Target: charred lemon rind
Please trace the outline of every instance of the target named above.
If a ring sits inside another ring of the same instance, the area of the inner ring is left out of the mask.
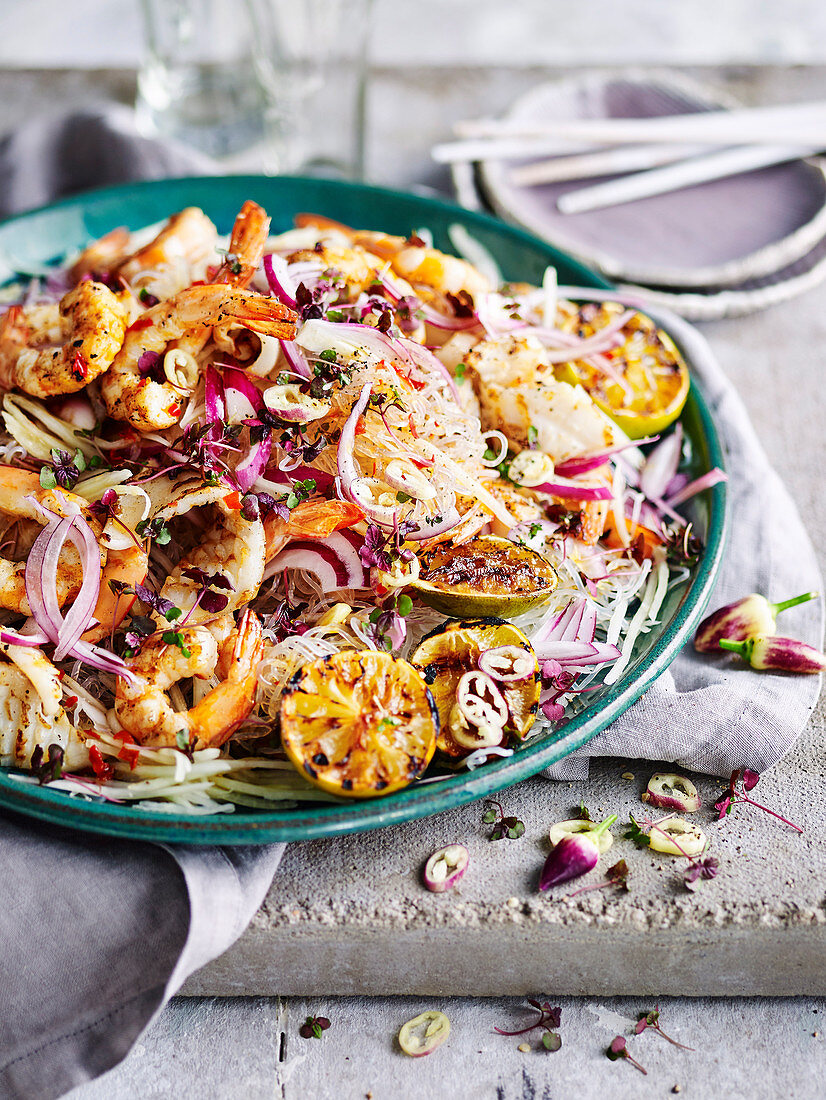
[[[611,380],[611,376],[582,360],[572,361],[560,366],[556,372],[558,379],[584,387],[598,407],[633,440],[662,432],[679,416],[686,402],[690,387],[690,376],[687,364],[671,337],[644,313],[636,311],[623,327],[625,341],[609,355],[613,370],[622,374],[633,395],[633,401]],[[625,312],[626,307],[612,301],[582,304],[561,326],[565,330],[587,339]],[[653,371],[657,373],[656,388],[650,385]]]
[[[525,740],[534,724],[538,708],[541,684],[541,674],[532,648],[525,634],[511,623],[495,615],[465,620],[452,620],[438,627],[425,636],[411,657],[411,662],[421,673],[432,694],[439,713],[440,730],[436,746],[442,755],[453,760],[468,755],[469,749],[457,744],[450,735],[449,720],[460,678],[465,672],[477,669],[479,656],[486,650],[507,644],[519,646],[533,657],[535,664],[533,675],[522,681],[500,685],[511,717],[503,730],[502,746]]]
[[[505,538],[489,535],[476,537],[460,545],[440,544],[420,557],[420,576],[411,586],[425,604],[445,615],[468,617],[493,616],[504,614],[514,617],[547,603],[558,583],[558,576],[552,565],[540,554]]]
[[[281,698],[280,725],[283,748],[296,768],[326,792],[346,797],[379,797],[403,789],[423,774],[434,754],[439,726],[437,705],[421,674],[408,662],[377,651],[343,651],[305,665],[291,678]]]

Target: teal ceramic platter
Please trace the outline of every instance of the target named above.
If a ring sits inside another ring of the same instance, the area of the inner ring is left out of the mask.
[[[590,694],[590,704],[559,730],[526,743],[511,756],[436,782],[424,782],[383,798],[335,804],[302,804],[295,808],[236,812],[205,817],[136,808],[81,798],[27,783],[0,769],[0,806],[68,827],[127,838],[195,844],[253,844],[337,836],[421,818],[491,794],[532,775],[577,749],[621,715],[668,666],[694,631],[711,593],[723,550],[725,530],[725,484],[718,484],[693,499],[691,519],[704,542],[704,551],[688,582],[670,592],[662,608],[660,626],[640,639],[625,674],[616,684]],[[223,232],[228,232],[244,199],[256,199],[272,217],[273,233],[289,229],[296,213],[311,211],[351,225],[405,235],[424,226],[431,230],[436,246],[452,252],[448,229],[461,224],[497,259],[506,280],[539,282],[548,263],[557,267],[560,283],[599,288],[609,284],[563,253],[514,227],[435,199],[363,185],[294,177],[232,177],[183,179],[135,184],[80,195],[0,224],[0,283],[18,271],[36,271],[121,224],[135,229],[160,220],[187,205],[201,206]],[[686,472],[695,476],[724,463],[720,442],[696,377],[681,419],[691,457]]]

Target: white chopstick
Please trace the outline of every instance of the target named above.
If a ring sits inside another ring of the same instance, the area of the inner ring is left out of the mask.
[[[461,138],[491,138],[512,136],[551,136],[583,140],[613,142],[659,140],[667,141],[692,139],[687,136],[699,132],[698,140],[704,140],[705,133],[723,133],[732,143],[742,128],[760,128],[781,125],[791,128],[826,119],[826,100],[750,108],[723,109],[631,118],[552,118],[537,122],[524,122],[512,119],[485,119],[461,121],[454,125],[454,132]],[[669,135],[659,139],[650,136],[665,128]]]
[[[527,186],[613,175],[652,168],[715,151],[716,147],[705,144],[686,145],[660,144],[625,146],[576,155],[563,155],[513,168],[509,174],[510,182],[517,186]]]
[[[662,167],[636,173],[587,187],[569,191],[559,197],[556,204],[560,212],[569,215],[628,203],[643,198],[674,191],[712,180],[723,178],[811,155],[824,146],[745,146],[727,149]]]
[[[510,159],[596,151],[600,146],[650,143],[731,145],[796,145],[826,148],[826,102],[814,102],[783,107],[701,112],[644,118],[558,119],[532,124],[509,120],[482,120],[457,124],[455,129],[464,136],[460,140],[442,143],[434,147],[432,155],[437,162],[448,163],[465,160]]]

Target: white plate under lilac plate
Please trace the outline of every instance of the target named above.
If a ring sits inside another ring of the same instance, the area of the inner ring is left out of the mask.
[[[530,161],[483,161],[477,168],[485,198],[502,217],[519,224],[598,269],[611,279],[661,286],[669,303],[674,301],[674,291],[692,288],[702,294],[737,287],[736,293],[750,293],[749,281],[767,279],[799,262],[806,266],[806,258],[826,234],[826,174],[820,157],[766,168],[601,210],[566,216],[556,209],[556,200],[562,192],[597,182],[590,180],[525,187],[511,182],[510,168]],[[735,105],[674,74],[611,77],[595,74],[539,86],[515,103],[506,117],[529,123],[549,117],[562,118],[645,117],[696,112]],[[722,312],[742,312],[751,306],[749,297],[741,308]]]

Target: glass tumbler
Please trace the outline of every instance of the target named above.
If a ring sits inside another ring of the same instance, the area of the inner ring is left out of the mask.
[[[137,117],[143,131],[184,142],[215,158],[228,158],[261,142],[264,122],[264,98],[252,60],[252,24],[243,0],[141,0],[146,39],[146,57],[138,76]]]
[[[356,178],[363,176],[367,55],[372,0],[141,0],[148,52],[138,77],[137,116],[144,132],[181,141],[224,161],[229,168],[279,172],[306,172]]]
[[[358,179],[363,177],[365,150],[365,115],[372,0],[246,0],[255,25],[254,56],[259,83],[265,97],[265,168],[271,172],[304,172]]]

